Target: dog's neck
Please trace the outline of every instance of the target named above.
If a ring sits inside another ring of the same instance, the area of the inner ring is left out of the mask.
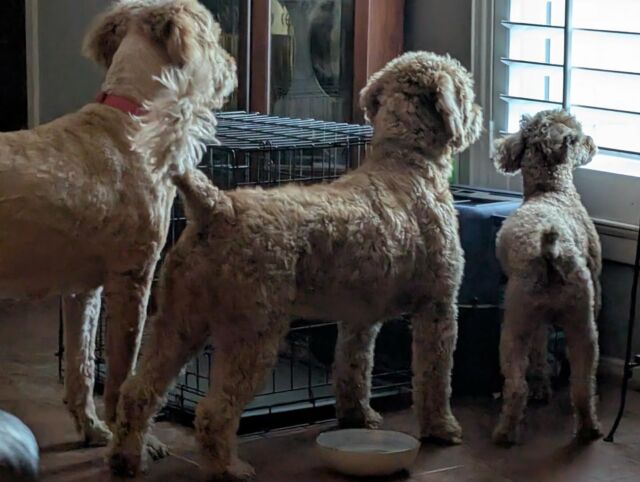
[[[393,160],[400,163],[419,168],[433,166],[446,169],[450,164],[446,155],[441,152],[434,152],[422,145],[407,141],[399,137],[378,136],[374,132],[374,136],[371,143],[372,147],[372,151],[369,157],[372,161],[383,163]]]
[[[146,100],[152,99],[162,86],[153,78],[160,75],[162,69],[170,63],[166,53],[137,29],[132,29],[122,41],[114,57],[102,87],[103,92],[127,98],[141,104]]]
[[[398,174],[404,173],[430,180],[439,184],[441,180],[447,180],[450,176],[452,167],[446,155],[435,156],[425,152],[423,148],[397,140],[389,139],[381,140],[374,137],[371,150],[366,161],[366,165],[375,166],[381,166]]]
[[[561,168],[544,172],[530,172],[523,170],[523,192],[525,199],[539,195],[543,193],[563,193],[565,194],[577,192],[574,185],[571,171],[562,166]],[[540,166],[539,170],[545,169],[545,166]]]

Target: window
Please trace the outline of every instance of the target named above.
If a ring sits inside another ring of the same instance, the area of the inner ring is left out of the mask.
[[[640,175],[640,0],[496,0],[496,14],[494,64],[494,126],[496,134],[516,131],[521,117],[544,109],[564,107],[570,110],[581,121],[586,132],[594,137],[600,148],[600,154],[593,164],[626,166],[629,174]]]

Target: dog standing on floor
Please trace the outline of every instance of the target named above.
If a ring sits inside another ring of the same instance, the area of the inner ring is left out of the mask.
[[[521,170],[524,184],[524,204],[506,220],[497,237],[497,255],[508,278],[505,297],[505,316],[500,345],[501,370],[505,378],[502,414],[494,433],[495,443],[514,444],[519,438],[518,430],[528,398],[527,367],[535,385],[532,390],[537,398],[546,398],[551,394],[547,358],[548,322],[565,329],[571,369],[571,395],[576,417],[576,437],[583,440],[593,440],[601,435],[595,407],[595,377],[598,355],[596,319],[600,308],[601,247],[595,227],[583,205],[573,183],[573,169],[591,161],[597,150],[592,138],[584,134],[577,120],[563,110],[549,110],[522,119],[520,132],[498,141],[495,160],[498,170],[511,175]]]
[[[152,336],[144,351],[139,371],[123,385],[110,463],[115,473],[135,475],[143,465],[144,435],[169,386],[184,364],[211,338],[215,350],[211,376],[213,388],[196,409],[196,435],[202,448],[204,469],[212,479],[243,480],[253,475],[253,469],[237,457],[236,434],[243,408],[252,399],[277,356],[278,349],[293,317],[340,320],[334,372],[338,419],[342,426],[377,427],[382,418],[369,406],[374,343],[382,321],[406,313],[412,313],[413,339],[414,402],[421,436],[458,444],[462,432],[450,408],[450,379],[457,332],[457,295],[463,271],[463,255],[458,236],[458,223],[448,183],[451,155],[468,147],[480,135],[482,114],[474,99],[472,77],[456,60],[424,52],[401,55],[372,77],[361,94],[360,103],[374,127],[372,150],[363,166],[332,183],[309,186],[290,185],[273,189],[239,189],[226,193],[217,189],[197,170],[174,178],[187,208],[189,224],[163,265],[158,314],[153,319]]]
[[[166,238],[175,188],[167,174],[169,166],[162,163],[171,156],[150,157],[148,151],[132,151],[130,136],[140,122],[149,134],[145,144],[158,153],[170,152],[183,158],[183,170],[200,161],[201,153],[200,137],[215,138],[215,120],[210,110],[219,107],[236,86],[235,63],[218,44],[220,30],[208,11],[195,0],[130,0],[118,2],[97,19],[85,38],[84,54],[107,69],[100,101],[32,130],[0,134],[0,298],[33,299],[63,294],[66,360],[65,381],[66,402],[87,444],[104,444],[112,437],[108,426],[97,417],[93,398],[95,338],[102,293],[106,300],[108,366],[105,395],[107,425],[114,424],[120,386],[134,365],[145,317],[153,272]]]

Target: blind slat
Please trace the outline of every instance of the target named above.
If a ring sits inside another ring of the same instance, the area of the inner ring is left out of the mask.
[[[518,22],[503,20],[502,25],[507,28],[526,28],[541,29],[564,30],[566,27],[559,25],[553,25],[536,23]],[[573,27],[572,30],[574,31],[589,32],[621,35],[640,36],[640,32],[616,30],[589,28]]]
[[[549,63],[532,61],[513,58],[505,57],[501,57],[500,61],[506,65],[517,65],[548,68],[563,68],[562,64]],[[572,70],[595,72],[621,75],[640,76],[640,72],[629,71],[582,66],[572,66]]]
[[[557,106],[562,107],[562,102],[546,100],[526,97],[510,96],[511,95],[501,94],[500,97],[503,100],[507,102],[533,103],[543,104],[547,104],[551,106]]]

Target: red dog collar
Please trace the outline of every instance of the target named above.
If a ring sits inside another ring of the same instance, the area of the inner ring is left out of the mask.
[[[96,102],[102,104],[115,108],[127,114],[138,116],[145,112],[141,105],[134,101],[128,98],[112,94],[101,92],[96,98]]]

